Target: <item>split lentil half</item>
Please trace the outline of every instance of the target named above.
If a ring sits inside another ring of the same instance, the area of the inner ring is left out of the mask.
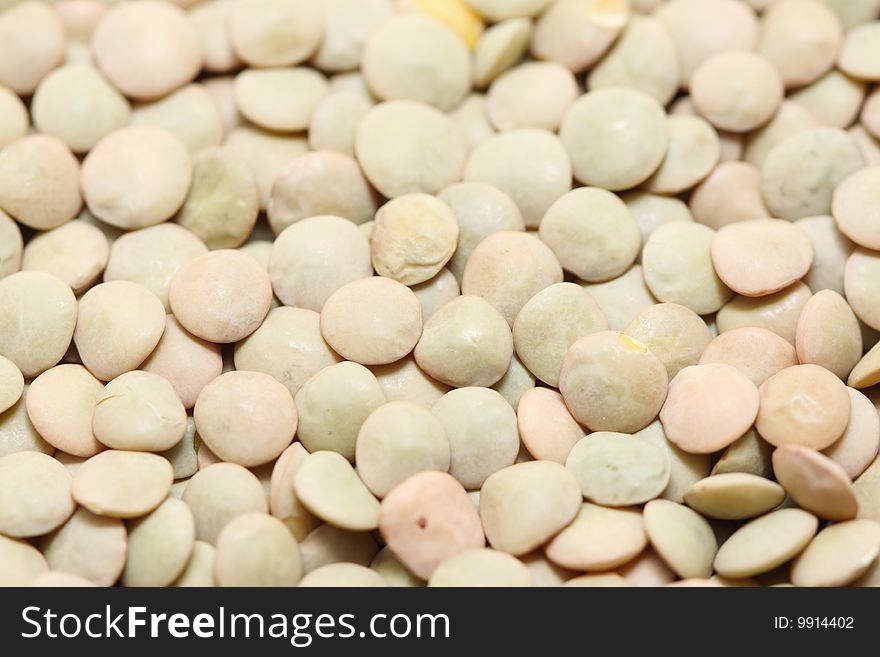
[[[880,3],[821,0],[612,0],[129,0],[0,1],[0,586],[505,586],[876,585],[880,535]]]

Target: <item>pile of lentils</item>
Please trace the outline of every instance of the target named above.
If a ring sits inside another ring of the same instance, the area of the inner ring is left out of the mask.
[[[880,567],[880,0],[0,0],[0,584],[18,586],[879,586]]]

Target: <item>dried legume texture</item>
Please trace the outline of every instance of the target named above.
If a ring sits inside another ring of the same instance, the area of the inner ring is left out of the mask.
[[[0,2],[0,469],[0,584],[47,586],[530,586],[722,586],[790,583],[813,586],[871,585],[879,580],[880,309],[878,0],[406,0],[273,0]]]

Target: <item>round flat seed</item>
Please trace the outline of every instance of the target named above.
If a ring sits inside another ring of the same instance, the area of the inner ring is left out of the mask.
[[[115,5],[98,24],[91,43],[96,62],[104,74],[125,94],[140,99],[148,99],[163,96],[195,78],[203,63],[202,51],[197,31],[182,10],[170,4],[145,0]]]
[[[767,572],[784,563],[802,551],[810,542],[816,533],[818,522],[815,516],[798,509],[784,509],[763,516],[748,523],[735,532],[719,549],[714,561],[715,571],[722,576],[732,578],[744,578]]]
[[[129,535],[126,565],[122,575],[122,584],[127,587],[142,586],[165,587],[175,581],[185,568],[193,551],[195,536],[195,527],[192,513],[185,503],[177,499],[169,498],[148,515],[133,522],[129,529]]]
[[[0,85],[0,148],[4,148],[13,142],[25,136],[28,132],[30,119],[27,107],[13,91],[4,86]]]
[[[28,416],[41,437],[55,447],[71,455],[89,458],[103,449],[93,433],[92,420],[95,406],[103,391],[103,384],[81,365],[63,364],[48,370],[33,380],[28,390],[26,402]]]
[[[651,292],[659,301],[680,304],[701,315],[709,314],[718,310],[730,299],[732,293],[715,272],[711,255],[711,246],[716,234],[711,228],[694,222],[670,222],[659,227],[653,232],[645,245],[642,255],[642,264],[645,281]]]
[[[58,571],[47,571],[33,579],[29,585],[33,587],[45,587],[49,588],[68,587],[75,588],[90,587],[94,587],[95,584],[80,576]]]
[[[105,386],[96,399],[92,421],[94,436],[105,445],[113,449],[143,451],[162,451],[170,448],[180,442],[187,428],[187,418],[185,409],[172,385],[160,375],[142,371],[131,371],[116,377]]]
[[[778,292],[762,297],[754,297],[736,296],[722,307],[717,313],[716,321],[719,334],[735,329],[745,327],[760,328],[771,331],[794,345],[796,337],[796,328],[801,314],[812,295],[810,289],[802,283],[798,282]]]
[[[171,312],[168,298],[170,284],[175,274],[182,265],[208,252],[206,245],[190,231],[172,223],[164,223],[121,235],[113,244],[104,277],[105,282],[120,280],[125,280],[141,285],[157,296],[164,305],[166,312]]]
[[[645,345],[626,335],[615,331],[602,331],[582,338],[573,344],[565,356],[559,380],[559,388],[567,406],[576,420],[595,431],[635,432],[643,428],[656,418],[666,397],[668,381],[664,365]]]
[[[92,214],[110,225],[129,230],[158,224],[172,217],[182,206],[187,196],[192,177],[192,163],[186,147],[178,138],[162,128],[144,125],[121,128],[109,134],[96,144],[83,161],[81,179],[83,196]]]
[[[630,87],[648,94],[664,105],[671,101],[680,85],[681,79],[674,42],[665,26],[655,17],[632,13],[622,34],[611,49],[590,71],[587,78],[587,88],[591,90],[612,86]]]
[[[474,80],[475,86],[481,88],[487,86],[501,74],[519,61],[527,49],[532,32],[532,23],[527,19],[519,17],[501,21],[485,30],[476,45],[474,56]]]
[[[93,285],[104,270],[109,256],[109,248],[107,239],[99,229],[82,221],[72,220],[59,227],[33,237],[24,250],[21,265],[22,270],[35,270],[47,272],[57,277],[69,285],[76,294],[81,293]]]
[[[733,443],[751,427],[759,412],[759,397],[758,390],[754,383],[730,365],[714,363],[687,367],[680,371],[670,383],[667,397],[660,414],[664,430],[669,440],[685,451],[695,453],[710,453],[718,451]]]
[[[845,296],[852,309],[861,321],[875,330],[880,326],[880,312],[874,300],[880,287],[880,256],[875,252],[859,247],[847,259],[845,267],[844,280]]]
[[[8,276],[20,270],[23,253],[23,241],[20,229],[17,223],[0,209],[0,278]]]
[[[737,520],[760,515],[776,507],[783,501],[785,494],[783,487],[772,481],[752,474],[737,472],[730,472],[705,478],[695,483],[684,495],[684,501],[691,507],[707,517],[729,520]]]
[[[483,239],[496,232],[509,231],[523,231],[525,226],[522,216],[517,206],[509,196],[492,185],[478,182],[462,182],[447,187],[437,197],[452,209],[460,229],[457,249],[446,266],[460,281],[464,268],[472,252]]]
[[[319,523],[305,508],[296,496],[293,485],[296,473],[303,461],[309,454],[301,443],[296,442],[286,449],[275,462],[270,480],[269,505],[271,514],[285,522],[299,542]]]
[[[201,84],[191,84],[156,101],[137,105],[133,108],[131,125],[144,125],[162,128],[176,136],[192,155],[205,148],[220,146],[224,138],[225,130],[221,109],[215,97]]]
[[[347,563],[334,563],[323,566],[308,573],[299,583],[298,587],[320,587],[324,588],[331,587],[335,588],[342,587],[383,587],[388,586],[380,574],[362,565]]]
[[[277,177],[297,158],[309,151],[308,141],[300,134],[283,134],[261,130],[252,126],[240,126],[230,130],[223,147],[234,156],[244,161],[250,168],[255,176],[258,188],[261,208],[266,209],[270,201],[272,187]]]
[[[169,314],[166,318],[166,327],[161,339],[146,361],[141,364],[141,368],[147,372],[158,375],[169,381],[186,409],[193,407],[199,394],[204,387],[222,373],[222,358],[219,346],[192,335],[181,326],[174,316]]]
[[[711,332],[705,322],[696,313],[681,305],[669,303],[655,304],[642,312],[624,329],[624,333],[645,344],[651,352],[661,360],[666,368],[670,381],[684,368],[698,363],[702,354],[712,340]]]
[[[643,247],[655,229],[664,224],[674,221],[694,221],[693,216],[685,203],[678,198],[668,197],[641,191],[632,191],[623,195],[622,199],[632,214],[640,230]]]
[[[467,156],[467,149],[463,138],[451,120],[440,111],[412,100],[398,100],[379,104],[367,113],[358,127],[355,150],[364,174],[380,193],[389,198],[418,193],[434,194],[461,179]],[[426,166],[426,153],[433,153],[430,166]]]
[[[880,51],[878,47],[878,37],[880,37],[880,21],[874,20],[855,27],[847,33],[844,39],[837,63],[839,68],[845,73],[856,78],[872,81],[880,81],[880,66],[877,62]]]
[[[613,574],[605,574],[583,575],[575,577],[566,581],[562,586],[569,587],[625,587],[634,586],[627,579],[620,575],[612,573]]]
[[[595,284],[584,284],[584,288],[590,293],[597,302],[608,320],[609,326],[612,330],[624,330],[628,324],[634,320],[639,313],[658,303],[646,284],[642,265],[634,265],[625,274],[608,282]]]
[[[0,457],[0,497],[3,501],[0,511],[0,532],[7,536],[17,538],[43,535],[62,525],[72,514],[75,506],[71,494],[71,477],[66,468],[51,457],[37,452],[24,451]]]
[[[758,52],[772,63],[779,73],[787,87],[797,87],[812,82],[833,67],[842,41],[842,29],[831,9],[821,2],[792,0],[784,0],[771,4],[762,15],[761,28]]]
[[[760,387],[760,408],[755,425],[760,434],[773,445],[796,444],[821,450],[829,446],[841,437],[849,421],[850,409],[849,396],[843,383],[829,371],[816,365],[807,364],[786,368],[768,379]]]
[[[838,228],[841,232],[860,246],[875,250],[880,249],[880,231],[875,227],[880,216],[877,207],[880,202],[880,166],[874,166],[857,171],[842,181],[834,191],[832,202],[832,212]]]
[[[21,397],[24,389],[24,379],[22,373],[14,363],[4,356],[0,356],[0,413],[3,413],[17,403]]]
[[[265,269],[251,257],[234,250],[221,250],[211,252],[188,262],[180,267],[172,280],[169,290],[169,302],[172,310],[180,322],[189,332],[210,342],[229,343],[238,341],[253,333],[260,325],[267,314],[271,305],[272,293],[271,281]]]
[[[598,504],[609,506],[625,506],[645,503],[659,496],[670,482],[670,462],[665,448],[653,441],[620,433],[600,431],[582,438],[572,449],[565,462],[566,468],[574,474],[580,484],[584,497]]]
[[[645,531],[650,542],[654,549],[670,567],[682,578],[707,577],[712,574],[712,565],[717,549],[716,538],[709,523],[697,513],[685,506],[666,500],[652,500],[645,506],[643,515]]]
[[[43,555],[29,543],[23,540],[19,540],[0,535],[0,584],[6,587],[31,585],[37,578],[48,571],[48,566]]]
[[[563,275],[561,266],[551,250],[540,240],[528,234],[517,232],[498,232],[489,236],[478,245],[469,259],[462,278],[462,294],[482,297],[498,310],[512,327],[521,308],[536,294],[545,288],[562,281]]]
[[[82,362],[97,378],[107,381],[139,366],[156,347],[165,329],[165,310],[160,300],[144,286],[132,282],[119,280],[101,284],[88,291],[80,300],[76,329],[73,337]],[[114,340],[108,342],[107,334],[113,334]]]
[[[508,370],[513,352],[513,340],[510,328],[503,317],[490,303],[479,296],[466,295],[459,297],[442,307],[426,322],[421,336],[415,348],[414,355],[419,367],[435,379],[456,387],[473,386],[490,386],[498,382]]]
[[[290,68],[246,69],[236,76],[234,89],[237,107],[243,116],[260,127],[270,130],[294,132],[308,129],[312,114],[319,101],[328,93],[329,88],[324,76],[310,68],[304,67]]]
[[[173,479],[173,473],[170,463],[162,457],[148,453],[108,450],[89,459],[78,469],[73,480],[72,493],[75,501],[90,511],[98,515],[120,518],[134,518],[145,515],[157,507],[167,495]]]
[[[332,0],[323,6],[325,29],[324,37],[318,50],[312,59],[313,64],[322,70],[335,71],[346,71],[359,67],[364,44],[369,36],[376,27],[394,13],[391,0]]]
[[[491,546],[515,556],[525,554],[543,544],[565,527],[575,518],[581,505],[582,497],[580,486],[575,476],[560,464],[546,461],[534,461],[512,465],[495,473],[488,478],[481,489],[479,510],[485,532]]]
[[[830,215],[799,219],[794,224],[806,233],[813,244],[814,254],[813,265],[803,280],[810,289],[817,292],[826,289],[830,289],[844,295],[844,272],[847,260],[855,249],[855,245],[837,229],[834,219]]]
[[[460,289],[457,279],[448,269],[444,268],[437,275],[425,282],[412,287],[422,307],[423,318],[427,321],[443,306],[460,296]]]
[[[856,121],[866,95],[867,88],[866,84],[847,75],[836,69],[832,70],[811,84],[790,94],[789,98],[809,111],[821,125],[844,129],[849,127]]]
[[[487,548],[467,549],[443,561],[434,571],[428,583],[428,587],[528,587],[533,585],[532,578],[527,567],[518,559],[504,552]]]
[[[571,189],[572,181],[572,165],[565,146],[556,135],[547,131],[534,129],[518,129],[490,136],[472,150],[464,171],[464,180],[470,182],[481,182],[491,184],[513,199],[520,211],[527,227],[537,228],[546,212],[554,202]]]
[[[0,208],[24,225],[37,230],[48,230],[59,226],[76,216],[82,205],[79,187],[80,165],[70,151],[58,138],[42,135],[30,135],[12,142],[0,152]]]
[[[827,127],[817,127],[799,132],[779,144],[768,153],[762,169],[762,189],[765,202],[775,217],[792,220],[830,213],[832,205],[832,194],[837,185],[855,171],[864,167],[864,160],[853,138],[841,129]]]
[[[549,0],[467,0],[467,4],[490,22],[498,22],[510,19],[536,16],[549,4]]]
[[[767,155],[774,147],[789,137],[803,130],[815,127],[820,124],[806,107],[793,101],[783,100],[774,117],[763,126],[746,136],[742,156],[744,161],[759,168],[763,165]],[[759,182],[755,187],[760,188],[760,174],[756,171],[755,179]],[[817,4],[812,0],[807,0],[813,4]]]
[[[867,133],[874,138],[880,138],[880,94],[875,89],[868,97],[862,109],[860,116],[860,122],[863,127],[863,133]]]
[[[570,414],[560,394],[554,390],[542,387],[534,387],[524,393],[521,398],[517,410],[517,427],[524,446],[536,460],[546,460],[564,464],[572,449],[584,436],[586,432]]]
[[[647,541],[641,510],[635,508],[611,509],[591,504],[583,504],[574,520],[546,545],[545,551],[548,559],[561,566],[581,571],[588,570],[600,571],[614,568],[631,560],[645,548]]]
[[[514,463],[520,447],[520,442],[515,412],[497,391],[480,387],[467,387],[450,391],[434,404],[431,411],[443,427],[450,449],[449,473],[468,490],[478,490],[490,475]]]
[[[241,245],[251,232],[256,222],[260,206],[259,190],[256,178],[246,161],[224,148],[204,148],[193,156],[192,182],[186,198],[175,219],[177,223],[190,231],[212,249],[235,248]]]
[[[620,0],[612,0],[599,3],[563,2],[551,3],[547,10],[537,19],[531,47],[532,55],[539,59],[549,59],[563,64],[576,73],[588,67],[603,55],[626,24],[629,16],[629,4]]]
[[[337,527],[352,531],[369,531],[378,528],[380,509],[379,502],[363,483],[347,460],[336,452],[322,451],[312,454],[304,460],[296,474],[294,484],[296,495],[309,510],[324,521]]]
[[[574,75],[565,67],[554,62],[528,62],[511,69],[499,76],[491,85],[486,100],[487,113],[493,125],[500,131],[522,128],[535,128],[556,131],[565,115],[578,96],[578,88]]]
[[[516,412],[520,400],[524,393],[535,387],[535,378],[514,354],[508,372],[491,388],[501,394],[504,398],[513,408]]]
[[[462,100],[470,88],[472,72],[470,55],[466,44],[452,29],[427,16],[403,13],[392,17],[372,32],[365,45],[361,62],[362,71],[373,94],[384,100],[409,99],[432,105],[443,111],[449,111]]]
[[[759,436],[756,430],[752,428],[725,450],[712,469],[711,475],[741,472],[767,478],[772,478],[771,454],[774,448]]]
[[[638,256],[641,240],[637,224],[623,202],[615,195],[603,189],[587,187],[573,190],[559,198],[548,210],[541,222],[539,233],[541,240],[551,248],[564,268],[586,282],[599,282],[615,278],[625,272],[635,261]]]
[[[807,236],[789,221],[766,219],[758,219],[731,224],[720,229],[713,239],[711,251],[713,265],[718,275],[727,286],[736,292],[745,296],[758,297],[773,293],[783,289],[802,278],[811,267],[813,256],[812,244]]]
[[[332,91],[315,107],[309,127],[309,143],[315,151],[333,152],[350,157],[354,156],[358,128],[363,119],[374,105],[373,100],[359,93],[351,91]]]
[[[670,465],[670,475],[668,484],[662,493],[661,498],[679,503],[683,502],[683,493],[697,481],[709,475],[710,465],[709,455],[692,454],[682,450],[666,438],[660,419],[653,422],[644,429],[632,435],[637,439],[652,440],[667,451]]]
[[[777,448],[773,454],[772,460],[774,473],[778,482],[783,486],[788,494],[799,506],[821,518],[837,521],[854,519],[858,511],[858,502],[849,477],[843,468],[826,456],[813,449],[799,445],[789,444]]]
[[[691,99],[699,113],[720,129],[736,132],[749,132],[770,120],[782,102],[784,95],[784,84],[779,74],[768,60],[761,56],[748,51],[726,51],[714,55],[707,59],[695,70],[690,82]]]
[[[54,447],[41,438],[29,419],[26,410],[26,404],[25,400],[20,400],[9,409],[0,415],[0,457],[23,451],[32,451],[52,455],[55,451]],[[26,399],[28,386],[24,387],[23,395]]]
[[[822,452],[843,467],[850,479],[854,479],[861,475],[875,459],[880,448],[880,418],[871,400],[857,390],[847,388],[851,403],[850,419],[846,430],[841,438]]]
[[[704,180],[694,188],[689,201],[689,207],[696,221],[716,230],[735,222],[770,216],[762,197],[761,178],[761,171],[755,166],[746,162],[734,161],[725,161],[716,166]]]
[[[4,10],[0,22],[0,62],[0,83],[9,87],[18,94],[23,96],[31,94],[41,79],[64,60],[66,41],[64,24],[52,6],[40,3],[3,3]]]
[[[791,581],[796,586],[819,587],[846,586],[862,576],[876,560],[880,549],[880,524],[869,520],[856,520],[847,522],[838,523],[823,529],[794,561],[791,568]]]
[[[322,12],[318,6],[308,0],[237,0],[233,6],[228,24],[229,36],[235,54],[249,65],[263,67],[292,65],[307,60],[318,48],[325,31]]]
[[[250,467],[265,464],[275,459],[292,442],[297,426],[297,414],[293,399],[287,388],[270,376],[259,372],[232,371],[219,376],[204,387],[199,395],[194,408],[194,416],[198,432],[205,444],[223,460]]]
[[[654,15],[665,25],[675,43],[685,87],[701,63],[715,53],[730,50],[752,50],[758,42],[758,22],[753,11],[745,4],[731,0],[673,0],[658,7]]]
[[[248,512],[257,512],[266,513],[268,509],[267,497],[262,485],[255,475],[242,466],[229,463],[217,463],[200,469],[190,480],[184,491],[182,499],[192,511],[195,522],[197,540],[211,544],[215,544],[219,533],[225,525],[235,517]]]
[[[340,360],[321,336],[320,317],[316,312],[300,308],[279,307],[272,310],[256,331],[235,346],[234,359],[236,369],[261,372],[270,375],[286,387],[293,396],[309,378],[325,368],[335,364]]]
[[[327,564],[344,562],[368,565],[377,553],[378,547],[371,533],[367,532],[351,532],[340,529],[328,524],[324,524],[311,531],[300,545],[300,550],[303,561],[303,571],[307,573]]]
[[[423,579],[430,578],[439,564],[469,549],[482,548],[485,543],[482,526],[475,508],[468,498],[463,487],[448,474],[436,472],[423,472],[413,476],[392,490],[382,501],[379,519],[379,529],[388,547],[412,573]]]
[[[721,155],[721,143],[717,134],[711,125],[700,117],[675,115],[668,118],[669,145],[665,158],[659,168],[644,185],[649,192],[664,194],[677,194],[693,187],[707,176],[717,164]]]
[[[232,48],[228,25],[233,6],[233,0],[221,0],[213,3],[197,3],[188,9],[189,18],[199,35],[204,56],[204,69],[212,73],[226,73],[236,69],[242,64]]]
[[[127,550],[127,536],[125,524],[120,519],[95,515],[84,508],[79,508],[62,527],[42,539],[40,546],[49,568],[82,577],[96,585],[106,587],[113,586],[119,578],[124,568]]]
[[[366,180],[357,161],[345,154],[327,151],[316,151],[297,157],[284,169],[274,181],[268,207],[268,219],[273,232],[279,234],[295,223],[311,217],[330,215],[346,219],[356,224],[361,224],[373,219],[377,205],[376,195]]]
[[[796,334],[796,349],[800,363],[810,363],[820,365],[845,380],[862,356],[862,333],[857,319],[851,308],[842,296],[831,290],[822,290],[813,296],[804,308],[799,321]]]
[[[418,299],[410,289],[394,280],[378,276],[353,281],[336,290],[327,300],[321,312],[321,331],[324,338],[334,350],[347,359],[366,365],[378,365],[392,363],[411,353],[422,333],[422,313]]]
[[[377,212],[371,239],[372,264],[377,274],[391,278],[409,286],[425,282],[437,275],[450,259],[458,242],[459,228],[454,214],[446,204],[427,194],[414,194],[399,197],[390,201]]]
[[[304,446],[311,451],[329,450],[338,452],[350,460],[354,460],[357,437],[362,425],[369,415],[387,401],[375,376],[366,367],[348,361],[326,367],[305,382],[295,396],[298,419],[297,435]]]
[[[225,526],[218,536],[214,564],[214,575],[219,586],[277,587],[294,586],[298,583],[302,574],[302,562],[296,541],[282,521],[263,513],[249,512],[236,517]]]
[[[447,472],[450,462],[450,444],[442,424],[429,410],[409,402],[390,402],[376,409],[363,423],[357,437],[355,457],[359,477],[375,496],[382,499],[394,488],[419,472],[428,471]]]
[[[370,368],[380,385],[387,401],[409,401],[430,408],[448,391],[450,387],[432,378],[419,368],[411,355],[394,363]]]
[[[172,587],[211,587],[215,586],[213,571],[215,553],[215,549],[211,544],[196,540],[193,545],[191,556],[177,580],[173,582]]]
[[[572,162],[575,178],[582,183],[614,191],[632,188],[647,180],[660,166],[667,152],[669,137],[667,121],[662,106],[652,97],[641,92],[623,87],[612,87],[588,92],[577,100],[564,118],[559,134]]]
[[[427,584],[411,572],[396,556],[387,546],[380,550],[370,564],[370,569],[376,572],[385,581],[387,586],[413,588],[423,587]]]

